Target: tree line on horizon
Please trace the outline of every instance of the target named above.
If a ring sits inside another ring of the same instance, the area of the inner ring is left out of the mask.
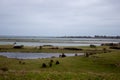
[[[96,35],[94,36],[64,36],[59,38],[111,38],[116,39],[120,39],[120,36],[107,36],[103,35],[105,36]]]

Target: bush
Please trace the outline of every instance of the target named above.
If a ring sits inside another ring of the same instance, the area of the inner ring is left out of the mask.
[[[89,53],[85,53],[85,57],[89,57]]]
[[[96,46],[94,45],[90,45],[91,48],[96,48]]]
[[[61,56],[62,57],[66,57],[66,56],[63,52]]]
[[[39,46],[39,49],[42,49],[42,46]]]
[[[8,71],[8,67],[2,67],[1,70],[5,72]]]
[[[120,49],[120,47],[115,46],[111,46],[113,47],[110,47],[110,49]]]
[[[24,47],[24,45],[16,45],[18,46],[14,46],[13,48],[18,49],[20,49]]]
[[[23,61],[19,61],[19,64],[23,63],[21,62]]]
[[[107,51],[107,49],[105,48],[103,48],[104,53],[108,52]]]
[[[49,61],[52,63],[55,61],[51,60]]]
[[[60,64],[60,62],[58,61],[56,61],[56,65]]]
[[[81,50],[83,49],[73,48],[63,48],[66,50]]]
[[[50,67],[52,67],[52,63],[55,61],[51,60],[50,59],[49,66]]]
[[[42,65],[42,68],[46,68],[47,66],[44,62]]]
[[[78,56],[77,52],[75,55],[76,56]]]
[[[20,61],[19,60],[19,64],[23,64],[23,65],[27,63]]]
[[[22,62],[23,65],[27,63],[23,62]]]
[[[49,62],[49,67],[52,67],[52,62]]]

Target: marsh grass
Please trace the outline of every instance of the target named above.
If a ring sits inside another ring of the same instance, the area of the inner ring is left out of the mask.
[[[80,56],[69,57],[61,58],[54,58],[52,59],[53,61],[52,67],[41,68],[42,64],[42,63],[46,63],[48,66],[51,59],[50,58],[42,59],[30,59],[20,60],[26,64],[19,64],[20,59],[12,59],[4,57],[0,57],[0,68],[6,67],[10,70],[4,72],[0,70],[0,80],[119,80],[120,78],[120,66],[115,65],[118,64],[120,64],[120,51],[118,50],[117,50],[110,53],[104,53],[91,55],[91,56],[87,58],[88,57]],[[55,62],[58,61],[61,63],[58,65],[56,65]]]
[[[24,48],[20,49],[15,49],[14,50],[13,45],[0,45],[0,52],[21,52],[36,53],[77,53],[86,52],[84,53],[89,52],[101,53],[105,51],[102,49],[106,48],[106,51],[113,50],[108,48],[110,47],[106,46],[97,46],[94,48],[89,47],[91,46],[71,46],[67,47],[68,48],[72,48],[83,49],[81,50],[67,50],[63,48],[66,48],[66,47],[62,47],[54,48],[54,49],[51,47],[42,47],[42,49],[36,48],[38,47],[28,46],[24,46]]]
[[[52,58],[53,61],[52,66],[53,67],[49,67],[50,58],[42,59],[23,59],[25,60],[20,59],[16,59],[8,58],[1,56],[0,57],[0,80],[119,80],[120,78],[120,51],[118,50],[109,49],[109,47],[105,46],[98,46],[95,48],[91,48],[88,46],[77,46],[74,48],[78,48],[83,49],[82,51],[72,50],[66,50],[59,48],[61,49],[53,49],[46,47],[41,48],[43,49],[38,49],[34,47],[26,46],[22,49],[15,49],[14,50],[13,45],[0,45],[0,52],[36,52],[57,53],[78,53],[83,52],[94,53],[98,53],[96,54],[90,55],[89,57],[79,56],[70,57],[58,58]],[[44,62],[47,66],[48,67],[44,68],[41,67]],[[6,68],[6,66],[8,70],[7,71],[3,71],[2,68]],[[108,49],[108,52],[104,53],[104,49],[105,47],[107,51]],[[56,65],[56,61],[59,61],[60,65]],[[21,64],[24,62],[26,64]],[[20,60],[21,62],[21,63],[19,62]],[[63,46],[62,48],[64,48]],[[109,52],[110,51],[112,52]]]

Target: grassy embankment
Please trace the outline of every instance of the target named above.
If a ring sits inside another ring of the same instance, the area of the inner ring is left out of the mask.
[[[39,47],[25,46],[23,48],[19,49],[17,49],[13,48],[13,45],[0,45],[0,52],[31,52],[35,53],[33,52],[42,53],[42,52],[49,53],[75,53],[86,52],[90,52],[99,53],[103,52],[103,49],[106,48],[106,50],[109,50],[109,48],[105,46],[98,46],[95,48],[91,48],[88,46],[78,46],[74,47],[76,46],[72,47],[72,46],[67,47],[68,48],[72,48],[83,49],[81,50],[74,50],[70,49],[72,50],[67,49],[63,49],[66,48],[66,47],[60,47],[48,46],[44,46],[40,49]]]
[[[25,60],[20,60],[26,64],[20,64],[18,59],[9,59],[4,57],[0,57],[0,68],[7,68],[8,70],[9,71],[0,70],[0,80],[119,80],[120,78],[120,51],[115,51],[110,53],[106,53],[96,54],[91,56],[87,58],[88,57],[78,56],[73,57],[57,58],[53,58],[54,61],[52,67],[42,68],[41,67],[42,63],[46,63],[48,66],[48,64],[51,59],[35,59]],[[55,65],[55,61],[57,60],[61,63],[59,65]]]
[[[59,58],[52,58],[53,62],[54,60],[52,67],[42,68],[41,69],[42,63],[48,64],[46,65],[48,66],[49,61],[52,59],[35,59],[25,60],[11,59],[3,57],[0,57],[0,80],[119,80],[120,78],[120,51],[118,50],[112,50],[112,52],[102,53],[101,51],[101,54],[95,54],[88,57],[80,56],[71,57]],[[84,51],[89,50],[95,50],[92,48],[86,47],[82,47],[82,48]],[[103,47],[97,47],[96,49],[98,50],[102,50],[103,48]],[[57,59],[60,63],[61,64],[57,65],[55,63]],[[22,64],[18,61],[21,61],[25,63],[23,64]],[[11,47],[7,47],[9,48],[11,49]],[[108,47],[104,47],[104,48],[106,48]],[[48,51],[50,51],[49,48]],[[13,51],[13,50],[10,51],[14,52]],[[31,46],[30,48],[32,49]]]

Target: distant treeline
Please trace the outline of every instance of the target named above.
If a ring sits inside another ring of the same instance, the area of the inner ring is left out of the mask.
[[[26,38],[30,39],[39,38],[37,39],[42,38],[109,38],[116,39],[120,39],[120,36],[105,36],[107,35],[102,36],[98,35],[92,36],[55,36],[57,37],[53,36],[6,36],[0,35],[1,40],[2,38],[5,39],[9,39],[13,38],[11,39],[18,38],[16,39],[21,38]]]
[[[109,38],[116,39],[120,39],[120,36],[102,36],[97,35],[93,36],[63,36],[58,38]]]

